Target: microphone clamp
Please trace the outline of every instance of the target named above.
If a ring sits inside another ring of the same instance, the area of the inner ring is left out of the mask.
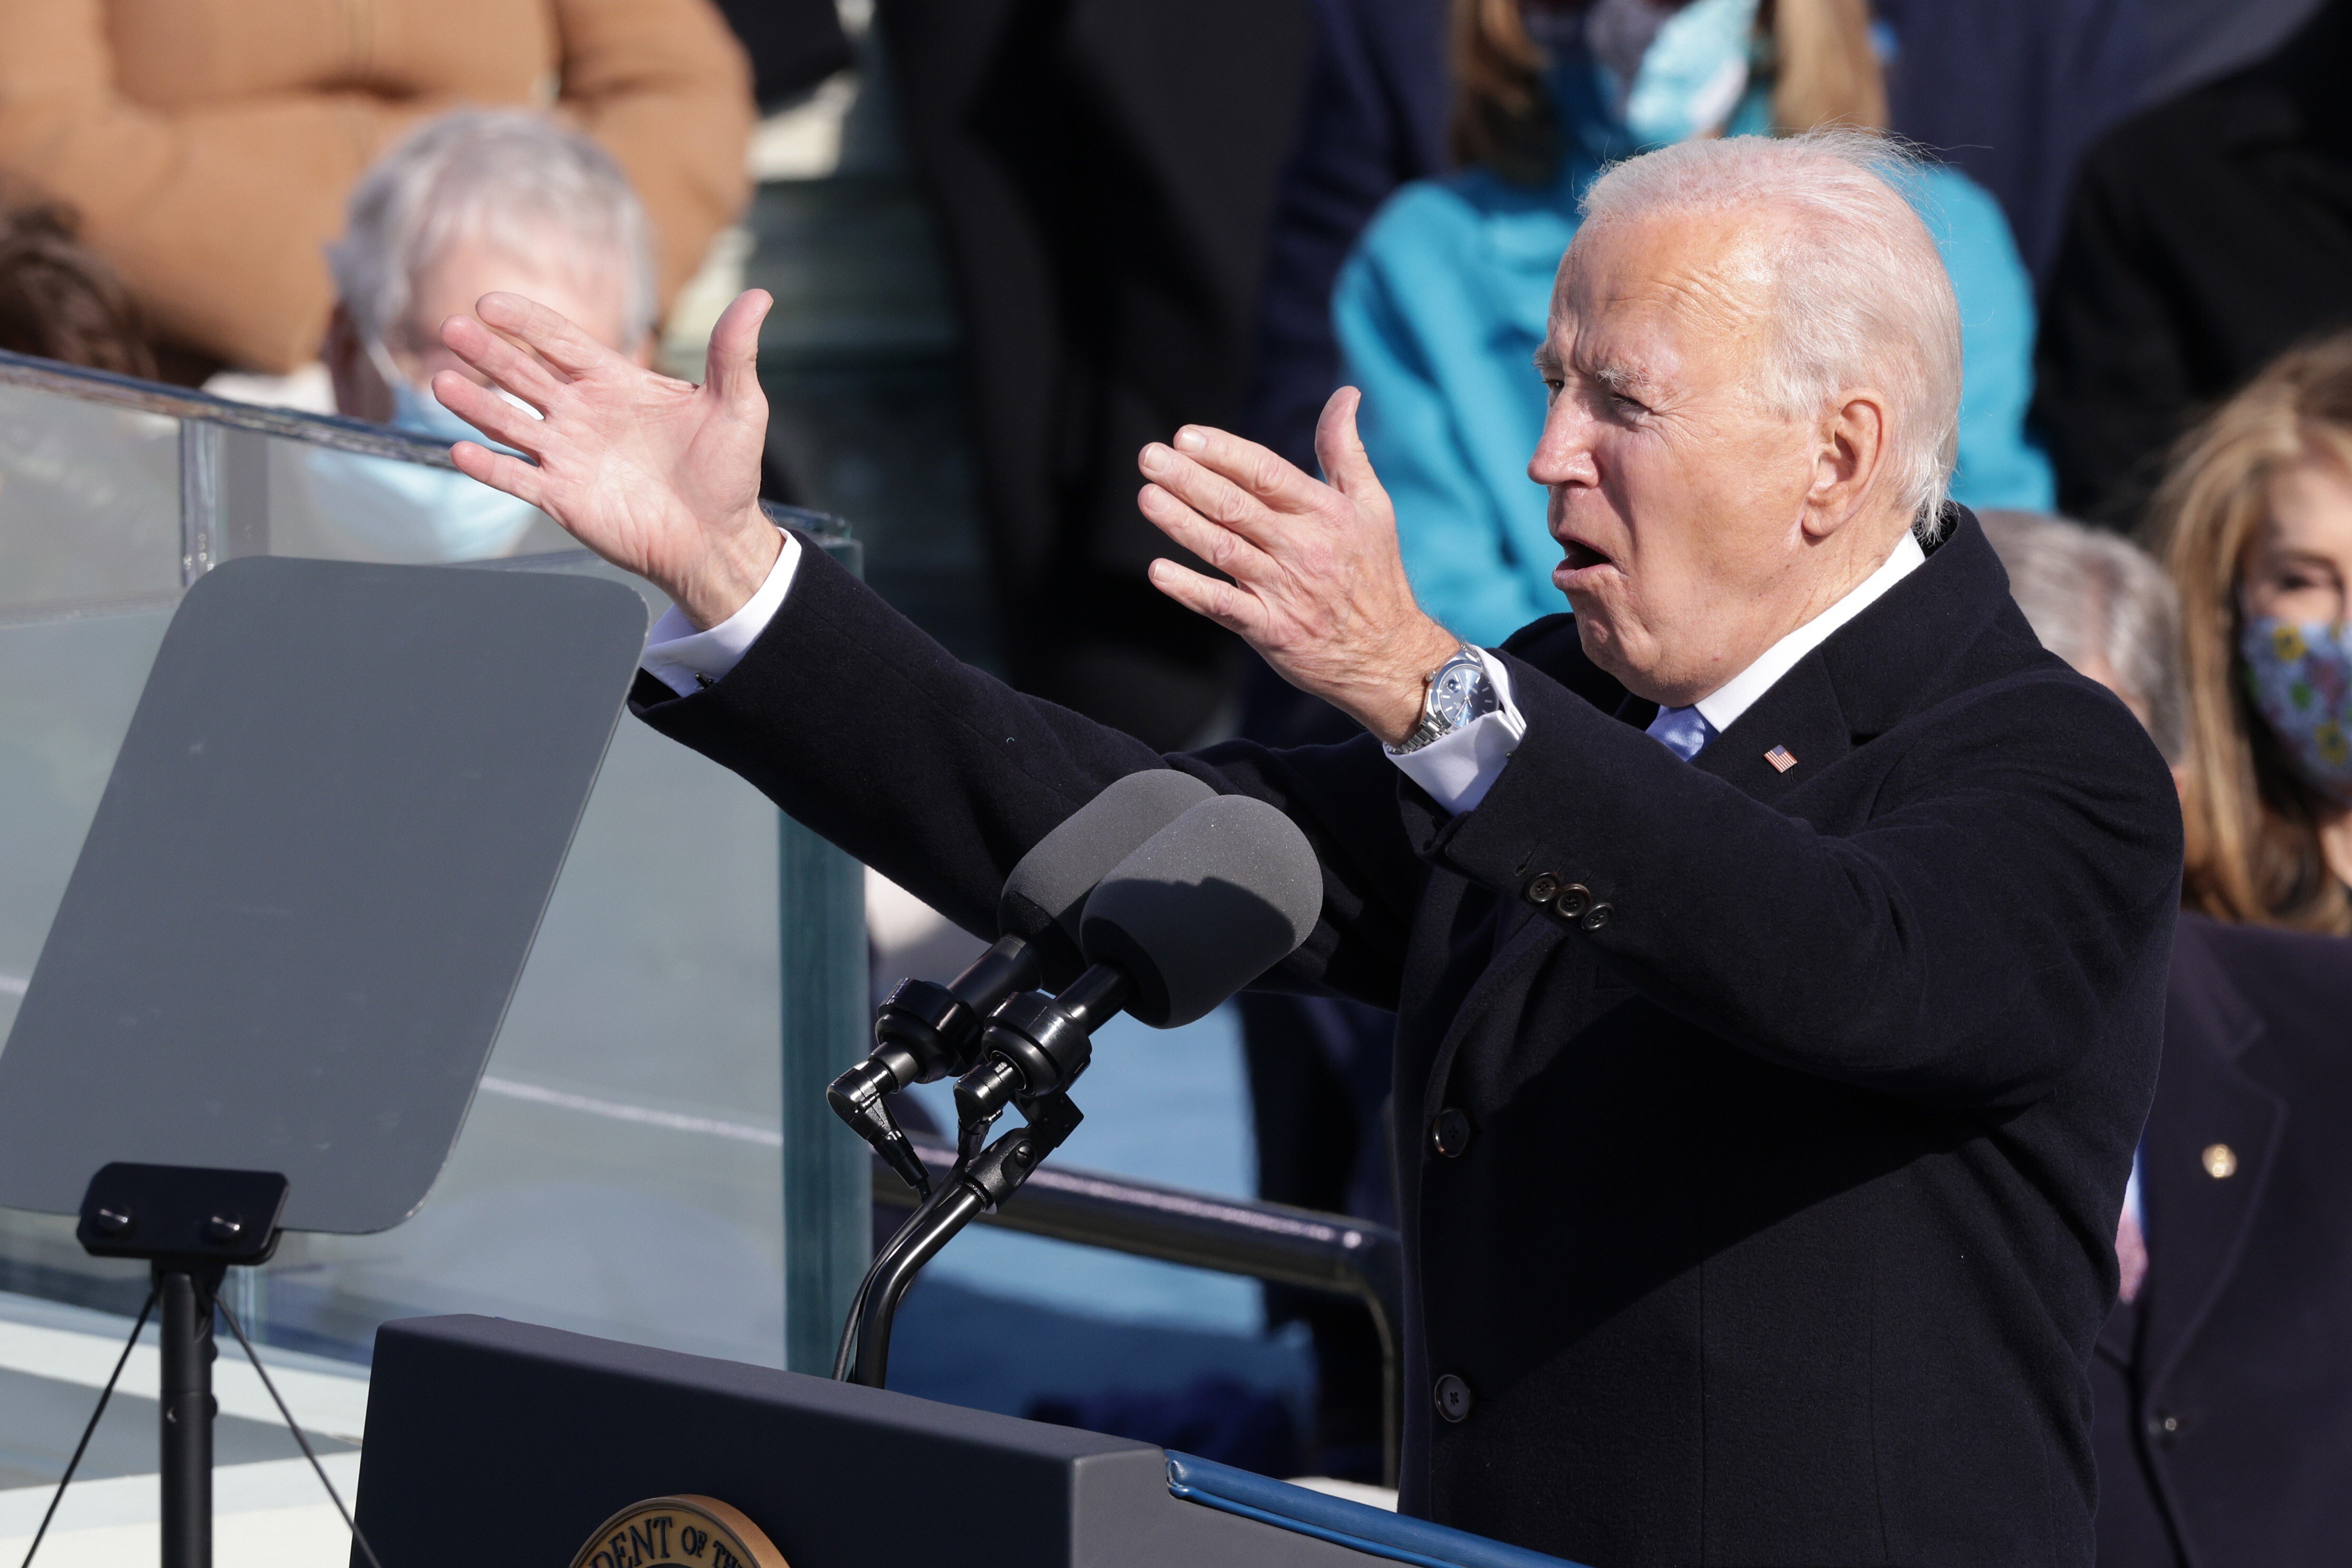
[[[982,1018],[1001,998],[1036,979],[1036,961],[1027,943],[1016,936],[1001,938],[949,987],[919,978],[900,981],[877,1012],[874,1049],[866,1059],[836,1077],[828,1091],[828,1103],[838,1116],[864,1139],[908,1186],[928,1198],[930,1189],[929,1174],[888,1109],[886,1096],[915,1085],[969,1072],[983,1049]]]
[[[1121,969],[1095,964],[1056,997],[1033,991],[1010,997],[989,1020],[981,1039],[982,1061],[958,1080],[955,1094],[960,1126],[985,1126],[1016,1098],[1026,1100],[1064,1092],[1091,1061],[1091,1031],[1119,1009],[1132,993],[1132,985]]]

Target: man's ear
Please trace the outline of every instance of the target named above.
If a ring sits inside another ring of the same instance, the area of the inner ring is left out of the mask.
[[[1827,538],[1864,510],[1886,465],[1890,419],[1888,399],[1873,388],[1843,391],[1823,412],[1816,431],[1812,482],[1807,495],[1802,528],[1813,538]]]

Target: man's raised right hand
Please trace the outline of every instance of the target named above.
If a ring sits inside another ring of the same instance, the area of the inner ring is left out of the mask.
[[[750,600],[765,580],[782,548],[782,537],[758,508],[761,456],[767,431],[767,404],[756,377],[757,332],[772,299],[762,290],[750,290],[732,301],[713,329],[702,387],[647,371],[600,343],[553,310],[509,292],[485,295],[473,316],[452,316],[442,327],[443,342],[491,383],[485,387],[451,370],[435,376],[431,390],[446,407],[494,440],[529,455],[531,464],[467,440],[452,447],[453,460],[465,475],[539,507],[594,553],[660,587],[699,630],[720,623]],[[498,395],[500,389],[539,411],[538,419]]]

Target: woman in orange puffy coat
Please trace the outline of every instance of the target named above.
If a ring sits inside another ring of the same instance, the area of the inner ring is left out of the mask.
[[[0,172],[79,210],[83,242],[110,262],[137,298],[168,362],[192,379],[220,364],[279,374],[316,357],[333,299],[321,246],[339,233],[351,186],[381,152],[417,121],[456,105],[548,105],[595,137],[628,173],[654,223],[665,306],[746,198],[744,152],[753,113],[744,55],[709,0],[8,0],[0,6]]]

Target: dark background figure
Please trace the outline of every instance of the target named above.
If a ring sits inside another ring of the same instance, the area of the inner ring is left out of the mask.
[[[1239,430],[1308,472],[1318,471],[1312,439],[1319,413],[1340,379],[1339,352],[1329,313],[1334,279],[1366,224],[1398,185],[1444,169],[1450,87],[1446,67],[1448,0],[1310,0],[1314,40],[1297,128],[1280,172],[1257,304],[1255,342]]]
[[[109,266],[77,240],[78,224],[70,209],[53,202],[32,201],[0,207],[0,350],[152,380],[156,368],[135,301]]]
[[[1877,0],[1874,7],[1886,63],[1891,128],[1969,174],[2000,201],[2036,286],[2046,286],[2056,252],[2074,170],[2091,142],[2143,102],[2147,66],[2142,13],[2149,0]]]
[[[2159,1086],[2141,1145],[2139,1175],[2147,1254],[2146,1285],[2108,1320],[2093,1360],[2100,1568],[2293,1568],[2342,1563],[2352,1522],[2352,1233],[2342,1222],[2352,1195],[2352,1054],[2345,1051],[2345,1019],[2352,1014],[2352,940],[2188,916],[2175,935]]]
[[[1444,169],[1450,88],[1447,68],[1448,0],[1311,0],[1315,36],[1298,125],[1277,183],[1247,392],[1237,429],[1310,473],[1318,470],[1313,437],[1319,413],[1342,374],[1330,309],[1333,281],[1364,226],[1398,185]],[[1386,1124],[1395,1021],[1391,1012],[1339,998],[1250,992],[1238,999],[1252,1104],[1260,1197],[1393,1226],[1395,1209]],[[1307,1458],[1314,1472],[1365,1481],[1382,1479],[1381,1354],[1370,1316],[1354,1302],[1328,1295],[1271,1285],[1265,1290],[1268,1327],[1304,1322],[1314,1339],[1318,1392]],[[1289,686],[1253,655],[1247,658],[1242,733],[1274,747],[1340,743],[1360,731],[1328,704]]]
[[[715,0],[718,8],[746,53],[751,68],[753,99],[763,112],[772,112],[834,73],[853,64],[855,49],[844,28],[834,0]]]
[[[2166,450],[2194,418],[2293,343],[2352,321],[2352,104],[2342,86],[2352,59],[2352,3],[2334,0],[2296,36],[2259,63],[2141,113],[2113,131],[2085,159],[2045,302],[2038,361],[2037,414],[2058,473],[2061,507],[2096,521],[2130,527],[2147,503]]]
[[[2320,11],[2326,0],[2134,0],[2143,35],[2144,65],[2143,104],[2155,105],[2264,58],[2281,47]]]
[[[1306,0],[1198,0],[1180,7],[1145,0],[882,0],[877,17],[892,66],[908,151],[942,229],[964,335],[969,410],[1012,676],[1017,685],[1166,747],[1180,747],[1231,716],[1243,645],[1150,591],[1143,570],[1171,549],[1137,512],[1134,453],[1185,422],[1232,424],[1246,394],[1277,183],[1297,122],[1316,31]]]
[[[2038,287],[2050,285],[2077,170],[2096,140],[2128,116],[2266,57],[2312,18],[2322,0],[1874,0],[1886,60],[1892,129],[1960,168],[1999,198]]]

